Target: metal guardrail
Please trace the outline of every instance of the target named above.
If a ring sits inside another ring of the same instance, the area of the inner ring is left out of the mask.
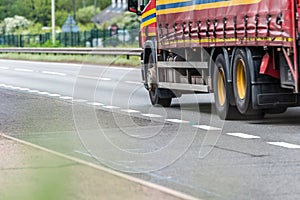
[[[115,55],[113,56],[121,55],[125,55],[129,58],[131,56],[139,56],[141,55],[142,49],[138,48],[0,48],[0,53],[20,53],[41,54],[52,54],[73,55]]]

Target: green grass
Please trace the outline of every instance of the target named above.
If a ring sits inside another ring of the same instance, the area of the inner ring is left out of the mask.
[[[126,56],[110,56],[88,55],[52,55],[40,54],[42,55],[34,54],[23,54],[13,53],[9,53],[7,54],[0,54],[0,59],[4,59],[25,60],[38,61],[59,62],[73,63],[92,64],[101,64],[105,65],[124,66],[136,67],[140,66],[140,61],[139,57],[135,56],[131,56],[130,59],[127,59]]]

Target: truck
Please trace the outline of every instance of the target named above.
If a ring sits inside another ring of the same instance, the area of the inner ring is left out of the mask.
[[[139,41],[143,51],[141,55],[142,70],[142,77],[145,87],[149,92],[150,99],[152,104],[167,107],[171,105],[172,98],[179,97],[183,94],[196,93],[214,93],[216,113],[224,120],[248,118],[248,117],[261,118],[266,114],[276,114],[285,112],[288,107],[295,107],[300,105],[299,84],[299,31],[300,23],[299,18],[300,0],[128,0],[128,10],[141,16],[141,25],[139,33]]]

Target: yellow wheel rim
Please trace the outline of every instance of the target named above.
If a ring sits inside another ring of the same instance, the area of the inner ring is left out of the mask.
[[[246,95],[246,75],[244,62],[241,60],[240,59],[237,65],[236,72],[236,83],[237,91],[238,95],[241,100],[245,99]]]
[[[223,106],[224,106],[226,99],[226,95],[225,82],[225,78],[224,71],[221,69],[219,69],[218,78],[218,100],[220,105]]]

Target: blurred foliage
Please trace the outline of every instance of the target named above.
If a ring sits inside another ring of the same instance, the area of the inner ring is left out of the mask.
[[[43,26],[51,26],[51,0],[0,0],[0,21],[2,21],[6,18],[10,17],[14,17],[16,15],[23,16],[29,20],[35,23],[39,23]],[[57,17],[57,22],[59,26],[66,20],[65,16],[69,14],[73,14],[74,10],[74,6],[78,12],[80,9],[94,5],[94,0],[55,0],[55,6]],[[96,0],[97,7],[102,10],[111,4],[111,0]]]
[[[31,24],[31,22],[24,17],[20,16],[15,16],[13,17],[9,17],[4,19],[0,24],[1,35],[2,34],[9,34],[21,32],[25,29],[27,29]]]
[[[100,27],[102,28],[106,28],[112,25],[118,25],[116,26],[124,28],[129,29],[133,29],[139,27],[140,23],[140,18],[134,13],[129,12],[125,12],[123,15],[113,18],[109,21],[105,23]]]
[[[53,45],[53,44],[51,40],[47,40],[44,44],[31,43],[31,44],[25,46],[28,47],[40,47],[49,48],[56,47],[54,48],[63,47],[63,46],[59,41],[55,41],[57,42]]]
[[[85,24],[90,23],[92,18],[94,17],[94,6],[87,6],[89,7],[82,8],[78,10],[76,20],[78,23]],[[96,13],[99,13],[100,11],[99,7],[98,9],[97,7]]]

